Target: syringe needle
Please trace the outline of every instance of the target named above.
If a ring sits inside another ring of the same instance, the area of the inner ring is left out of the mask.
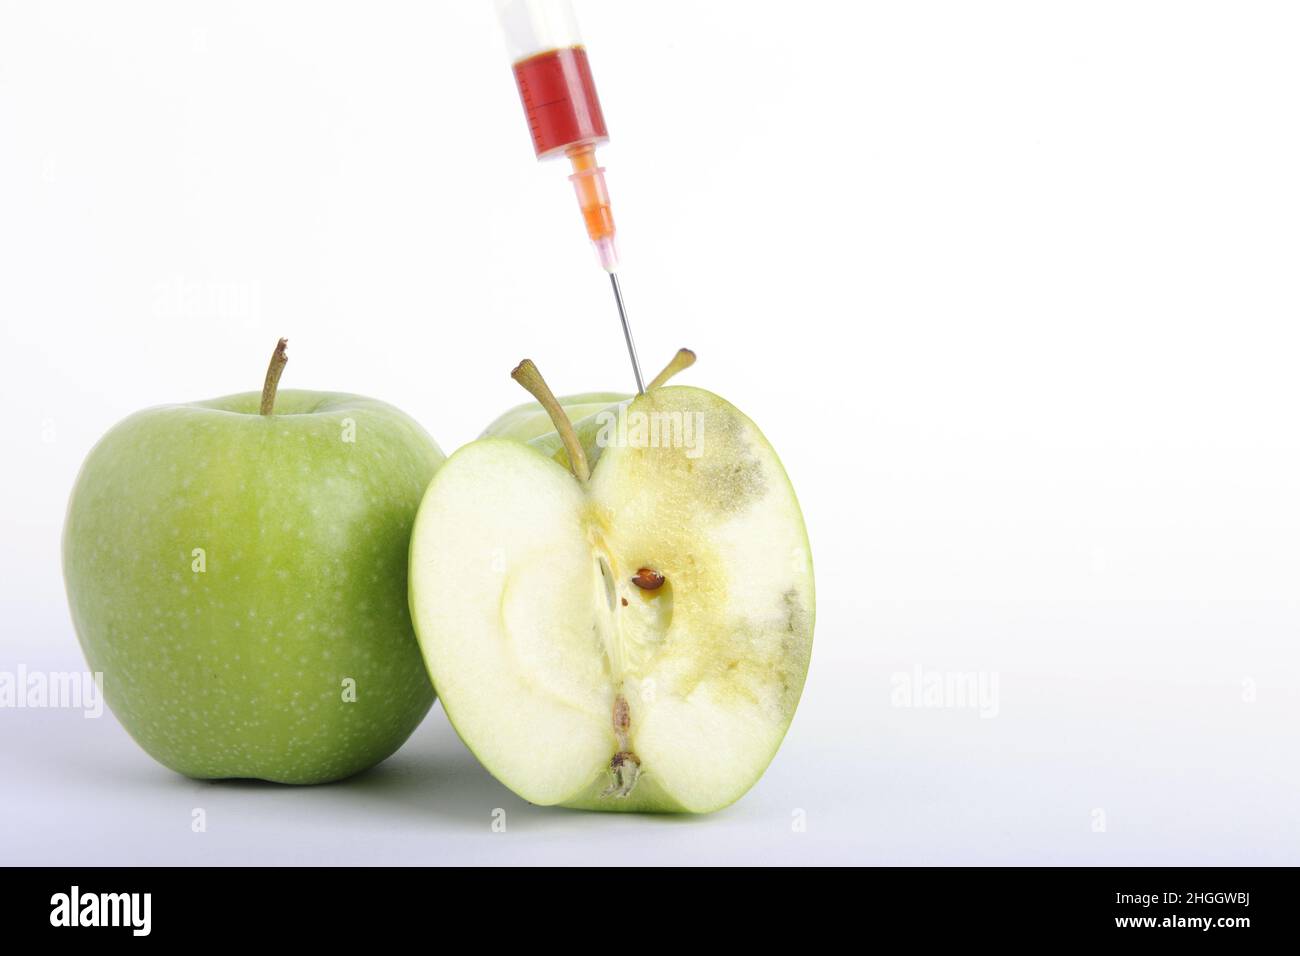
[[[616,272],[610,272],[609,274],[627,347],[637,386],[638,394],[645,394],[645,389],[642,374],[629,322],[627,316]]]

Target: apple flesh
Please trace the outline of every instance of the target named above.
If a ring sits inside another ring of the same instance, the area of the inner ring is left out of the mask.
[[[103,671],[106,700],[125,728],[156,761],[194,778],[242,777],[303,784],[341,779],[376,764],[397,749],[425,716],[434,699],[410,622],[405,588],[409,534],[422,493],[445,456],[419,425],[392,406],[349,394],[287,391],[273,395],[274,414],[260,414],[258,393],[145,410],[116,425],[90,452],[71,495],[63,542],[65,579],[74,625],[92,671]]]
[[[497,778],[529,802],[606,810],[707,812],[726,806],[748,791],[770,763],[791,721],[806,675],[813,631],[814,589],[810,552],[797,499],[776,454],[751,420],[712,392],[686,387],[656,387],[620,407],[629,429],[587,427],[584,456],[597,462],[584,482],[556,459],[554,435],[534,435],[530,444],[505,436],[507,428],[460,449],[440,470],[426,493],[412,534],[410,599],[416,632],[445,710],[461,738]],[[657,421],[695,424],[697,443],[644,440],[635,423]]]

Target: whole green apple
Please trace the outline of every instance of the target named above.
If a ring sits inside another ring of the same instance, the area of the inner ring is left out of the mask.
[[[112,428],[89,453],[72,492],[63,538],[63,565],[73,621],[91,670],[103,672],[106,701],[131,736],[161,764],[193,778],[252,778],[303,784],[341,779],[372,766],[396,751],[425,716],[434,698],[411,626],[406,597],[408,540],[418,503],[445,455],[417,423],[390,405],[350,394],[276,390],[286,354],[280,340],[262,392],[140,411]]]
[[[723,398],[701,389],[663,385],[670,376],[695,360],[684,349],[641,396],[624,401],[610,392],[555,398],[531,362],[523,361],[513,374],[539,401],[508,412],[446,462],[426,491],[411,537],[410,596],[414,625],[444,709],[463,741],[500,781],[531,803],[600,810],[706,812],[731,804],[757,781],[774,756],[794,715],[810,661],[815,601],[811,557],[799,504],[778,457],[754,423]]]

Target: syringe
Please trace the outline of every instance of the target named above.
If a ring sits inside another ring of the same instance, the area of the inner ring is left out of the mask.
[[[587,231],[601,265],[609,275],[639,394],[644,392],[643,380],[617,274],[618,261],[614,224],[603,168],[597,164],[595,148],[609,139],[587,56],[570,0],[497,0],[497,9],[505,34],[517,85],[538,159],[567,155],[573,168],[571,177]]]

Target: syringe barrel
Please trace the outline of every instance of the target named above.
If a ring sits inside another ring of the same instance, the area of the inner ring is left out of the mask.
[[[573,167],[572,181],[587,232],[602,268],[612,273],[618,265],[614,223],[603,168],[596,163],[595,148],[608,140],[607,129],[573,8],[569,0],[497,0],[496,7],[503,27],[517,85],[538,159],[567,155]]]
[[[546,158],[572,152],[575,148],[595,146],[608,140],[608,134],[588,60],[571,3],[567,0],[497,0],[497,8],[512,61],[517,86],[538,158]]]

